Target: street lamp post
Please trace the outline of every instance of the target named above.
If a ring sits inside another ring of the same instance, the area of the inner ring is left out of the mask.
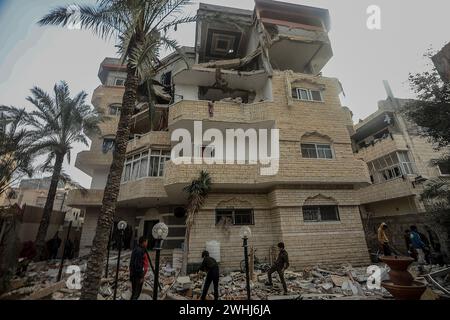
[[[246,273],[246,279],[247,299],[251,300],[250,279],[249,274],[249,270],[248,249],[248,240],[251,235],[251,229],[247,226],[243,226],[240,231],[240,235],[243,240],[244,253],[244,257]]]
[[[166,239],[168,234],[168,226],[161,222],[155,225],[152,230],[152,235],[156,242],[155,246],[156,254],[155,260],[154,281],[153,296],[153,300],[157,300],[158,296],[159,276],[159,267],[160,253],[162,245],[162,241]]]
[[[119,242],[117,262],[116,273],[115,278],[115,282],[114,291],[113,300],[116,300],[117,289],[118,285],[118,277],[120,265],[120,260],[122,245],[123,233],[127,226],[127,223],[124,221],[120,221],[117,226],[117,227],[119,231]]]
[[[65,256],[67,248],[67,244],[69,240],[71,230],[73,222],[77,220],[78,220],[78,214],[74,215],[76,216],[69,216],[69,225],[68,227],[66,239],[63,246],[63,250],[59,268],[59,270],[57,278],[57,282],[61,281],[63,268],[64,264]]]

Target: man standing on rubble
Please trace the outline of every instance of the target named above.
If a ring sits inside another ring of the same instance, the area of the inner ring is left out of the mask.
[[[144,282],[144,278],[148,270],[149,266],[149,262],[148,257],[146,253],[147,243],[147,239],[144,237],[140,237],[138,246],[133,249],[132,254],[130,260],[130,279],[132,286],[132,292],[130,300],[138,300],[142,290]]]
[[[278,243],[279,253],[277,258],[275,262],[271,267],[268,272],[268,282],[266,282],[267,287],[268,286],[273,286],[272,279],[272,275],[275,271],[279,274],[280,280],[282,284],[285,296],[288,292],[287,287],[284,277],[284,272],[289,266],[288,252],[285,250],[285,246],[283,242],[279,242],[281,243]]]
[[[417,227],[413,225],[413,226],[410,227],[411,232],[410,236],[412,247],[414,248],[418,255],[418,260],[417,260],[419,264],[425,264],[425,255],[426,245],[422,240],[418,232],[418,231]]]
[[[391,249],[390,249],[388,237],[387,238],[386,232],[388,228],[387,224],[383,222],[379,227],[378,229],[377,236],[380,249],[384,256],[390,256],[391,254]]]
[[[207,272],[207,275],[205,281],[201,298],[201,300],[206,300],[206,296],[208,292],[211,282],[213,282],[214,290],[214,300],[218,301],[219,295],[218,285],[219,283],[219,269],[218,264],[215,259],[209,256],[209,252],[205,250],[202,254],[203,261],[199,269],[201,271]]]

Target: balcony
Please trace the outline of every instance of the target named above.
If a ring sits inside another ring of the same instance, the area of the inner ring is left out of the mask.
[[[78,153],[76,158],[75,165],[77,168],[89,175],[92,176],[95,169],[103,169],[110,166],[112,162],[112,152],[110,151],[106,154],[99,151],[93,152],[95,151],[83,151]]]
[[[118,202],[118,206],[129,206],[144,207],[162,205],[169,205],[168,196],[164,188],[164,179],[161,177],[148,177],[121,184]]]
[[[273,68],[280,70],[293,70],[294,72],[318,74],[331,58],[333,54],[328,34],[329,26],[329,15],[328,10],[298,5],[263,0],[259,0],[255,2],[256,15],[270,38],[267,42],[269,47],[269,54]]]
[[[357,149],[356,155],[358,158],[362,158],[364,161],[368,162],[389,154],[396,151],[408,151],[407,143],[401,134],[387,134],[382,138],[373,140],[372,142],[368,144],[364,147],[360,147],[358,151]]]
[[[208,101],[204,101],[182,100],[171,106],[169,110],[169,129],[184,128],[187,122],[200,121],[223,122],[251,124],[260,123],[264,122],[268,124],[268,129],[273,127],[275,116],[271,110],[271,102],[261,102],[243,105],[231,102],[215,102],[210,107]]]
[[[155,178],[151,177],[135,181],[131,181],[121,185],[118,201],[118,207],[134,206],[137,207],[146,206],[165,205],[169,204],[167,200],[168,200],[164,187],[163,178]],[[101,206],[103,198],[104,190],[88,189],[90,190],[71,190],[68,195],[67,200],[67,205],[76,208],[80,208],[94,206]]]
[[[141,149],[147,149],[153,147],[159,147],[157,148],[166,147],[170,147],[171,142],[170,140],[170,136],[169,132],[161,131],[153,131],[143,135],[135,135],[135,139],[129,141],[127,148],[127,153],[137,151]]]
[[[71,207],[80,208],[78,207],[101,206],[102,204],[104,190],[88,189],[90,190],[70,190],[67,197],[67,205]]]
[[[422,192],[422,187],[419,185],[415,185],[409,177],[405,176],[405,178],[399,178],[381,183],[377,184],[373,184],[367,187],[359,189],[360,200],[362,204],[372,203],[382,201],[399,198],[406,197],[419,194]]]

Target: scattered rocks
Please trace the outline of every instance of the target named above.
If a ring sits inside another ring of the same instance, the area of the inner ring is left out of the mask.
[[[368,289],[366,284],[368,276],[366,267],[356,267],[346,264],[336,268],[310,267],[301,271],[289,270],[285,271],[285,277],[288,287],[289,295],[281,295],[283,290],[277,274],[273,273],[273,286],[269,287],[265,285],[267,274],[256,269],[250,282],[253,300],[291,300],[295,299],[310,300],[329,300],[392,299],[391,295],[383,288],[372,290]],[[81,294],[80,290],[67,287],[65,277],[60,282],[55,282],[59,269],[59,261],[55,260],[47,262],[30,263],[26,272],[22,278],[13,278],[11,291],[1,296],[0,299],[41,299],[64,300],[78,300]],[[200,299],[206,274],[202,273],[191,274],[187,276],[179,276],[179,270],[174,268],[163,257],[161,262],[160,277],[160,299],[177,300],[196,300]],[[220,300],[247,300],[245,273],[239,272],[232,272],[220,275],[219,286]],[[438,266],[425,266],[422,270],[413,264],[411,268],[413,274],[419,277],[421,273],[434,274],[437,285],[430,287],[423,299],[435,300],[444,293],[442,288],[450,288],[450,277],[448,272],[442,272],[443,268]],[[122,254],[118,277],[117,292],[117,300],[129,300],[131,295],[131,286],[128,269],[131,252],[126,251]],[[108,275],[101,279],[101,284],[97,300],[112,300],[114,291],[117,257],[111,257]],[[140,300],[151,300],[153,293],[153,274],[150,269],[145,280]],[[75,259],[66,262],[65,266],[72,265],[79,265],[83,277],[86,267],[86,259]],[[384,265],[380,264],[382,281],[389,279],[388,270]],[[213,285],[209,289],[207,299],[213,299]],[[70,275],[62,273],[66,278]],[[436,286],[441,286],[441,292]]]

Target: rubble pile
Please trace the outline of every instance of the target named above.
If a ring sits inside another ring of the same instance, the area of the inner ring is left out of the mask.
[[[250,284],[253,300],[332,300],[392,299],[391,295],[383,288],[378,289],[368,288],[367,284],[368,276],[366,267],[353,267],[349,265],[343,265],[338,268],[323,268],[317,266],[299,271],[286,270],[285,277],[288,288],[288,295],[282,295],[283,289],[277,274],[273,273],[273,287],[266,286],[267,274],[255,269]],[[58,282],[59,261],[53,260],[48,262],[30,263],[22,276],[12,279],[10,291],[2,295],[0,299],[41,299],[64,300],[79,300],[81,293],[81,289],[71,288],[67,284],[70,274],[63,273],[62,279]],[[174,300],[196,300],[200,299],[206,274],[201,272],[184,276],[179,276],[179,270],[173,269],[167,257],[161,259],[159,299]],[[435,266],[427,266],[421,267],[414,265],[409,269],[416,279],[429,284],[427,296],[430,300],[450,296],[450,268]],[[219,284],[219,295],[221,300],[245,300],[247,296],[245,274],[241,272],[232,272],[225,274],[221,274]],[[127,251],[121,255],[116,300],[129,300],[131,295],[131,284],[129,280],[129,263],[131,252]],[[97,300],[113,300],[117,260],[117,256],[110,257],[108,276],[101,279],[101,284]],[[150,269],[145,281],[140,300],[151,300],[153,293],[153,274]],[[81,280],[86,269],[86,259],[81,258],[66,262],[64,266],[73,265],[78,266],[81,273]],[[387,266],[380,264],[381,274],[381,281],[389,279]],[[213,285],[211,284],[207,299],[213,299]]]
[[[352,298],[357,299],[381,299],[390,298],[389,293],[383,288],[376,290],[369,290],[366,285],[367,277],[366,272],[366,268],[353,268],[350,266],[343,266],[342,270],[331,271],[325,270],[318,267],[306,269],[301,272],[285,271],[285,278],[288,288],[288,295],[281,295],[283,291],[281,283],[277,276],[274,273],[273,280],[273,287],[266,286],[267,274],[260,271],[255,271],[254,279],[250,283],[253,300],[271,300],[286,299],[309,300],[346,299]],[[221,300],[245,300],[247,296],[245,274],[238,272],[232,272],[229,274],[221,274],[219,284],[219,294]],[[173,289],[173,298],[178,299],[190,299],[197,300],[201,295],[204,278],[203,274],[193,274],[187,277],[179,277]],[[212,284],[209,291],[208,299],[213,299],[212,293],[213,289]],[[387,277],[387,270],[383,274]]]

